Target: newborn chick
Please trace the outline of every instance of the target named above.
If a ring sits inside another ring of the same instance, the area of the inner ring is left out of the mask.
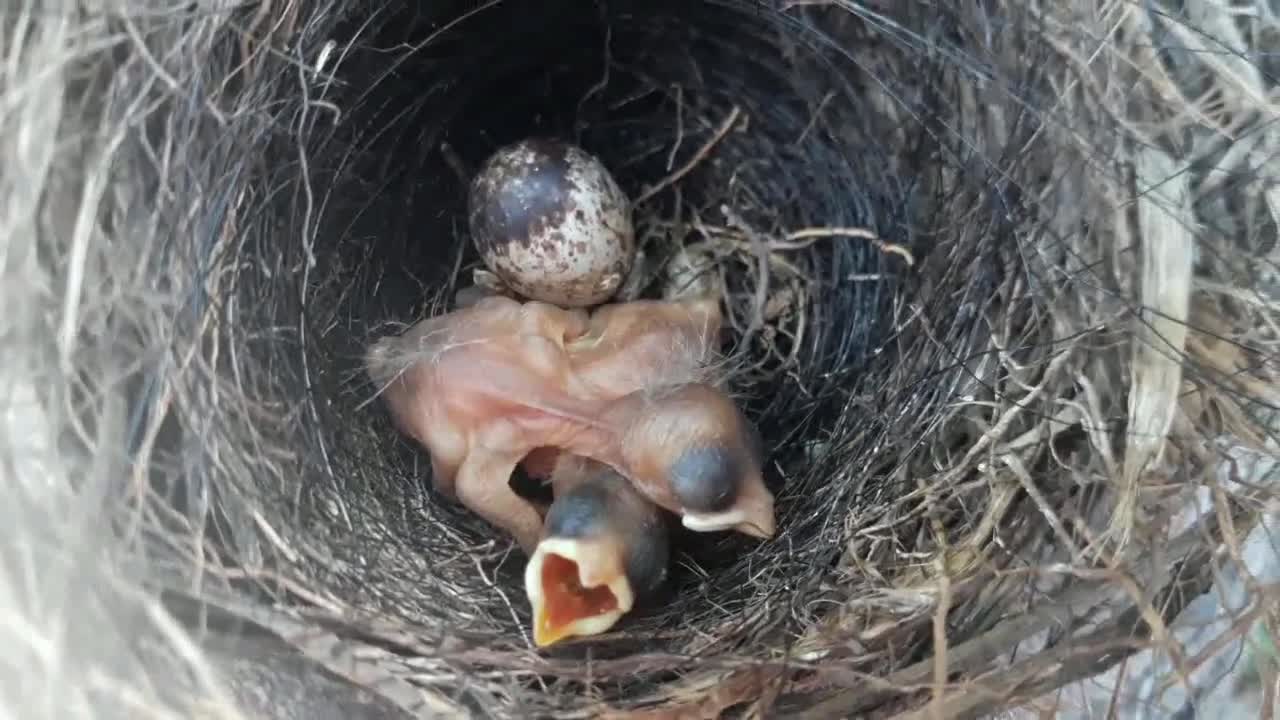
[[[719,302],[714,300],[676,301],[668,302],[639,300],[602,306],[591,314],[586,332],[565,344],[572,370],[600,397],[617,398],[665,383],[693,382],[710,376],[709,367],[715,358],[721,324]],[[548,481],[562,451],[558,447],[540,447],[521,460],[521,467],[531,478]]]
[[[619,399],[606,412],[606,424],[621,432],[619,445],[590,456],[607,463],[631,479],[649,499],[681,517],[685,528],[702,532],[733,530],[764,539],[775,533],[774,502],[762,479],[763,452],[756,430],[727,395],[715,386],[721,317],[718,299],[638,301],[602,306],[591,315],[588,331],[565,344],[574,370],[583,382],[602,396]],[[536,477],[555,460],[546,455],[554,449],[542,448],[526,460],[525,471]]]
[[[399,336],[383,337],[371,345],[365,356],[366,371],[379,390],[397,428],[423,446],[431,457],[433,484],[440,493],[453,498],[491,524],[509,533],[526,552],[531,552],[543,524],[537,510],[508,486],[513,469],[534,448],[545,445],[577,449],[582,445],[593,447],[608,441],[608,435],[595,418],[599,410],[586,388],[574,379],[563,343],[586,332],[588,315],[580,310],[569,311],[539,302],[521,303],[503,296],[487,296],[453,312],[423,320]]]
[[[541,538],[525,569],[525,589],[532,608],[535,643],[541,648],[572,636],[589,636],[605,632],[634,607],[635,602],[655,592],[666,578],[670,551],[667,530],[659,509],[645,499],[628,480],[604,465],[578,457],[562,456],[552,479],[555,498],[548,511]]]
[[[684,527],[699,533],[732,530],[766,540],[776,532],[773,495],[763,483],[763,458],[759,435],[732,400],[712,386],[690,383],[640,391],[617,400],[603,411],[601,420],[619,440],[587,449],[590,458],[605,464],[626,476],[648,500],[679,516]],[[528,454],[521,465],[531,477],[546,480],[564,450],[543,446]]]
[[[702,531],[734,528],[763,538],[773,535],[773,500],[762,480],[758,437],[730,399],[712,386],[688,382],[660,390],[652,387],[662,372],[691,377],[697,353],[662,352],[663,323],[647,324],[642,312],[605,312],[594,326],[585,312],[496,296],[484,298],[465,308],[420,322],[402,336],[378,340],[365,357],[369,376],[380,386],[396,425],[430,451],[436,487],[515,538],[526,552],[532,551],[542,524],[536,508],[509,488],[511,472],[537,448],[551,448],[604,463],[631,480],[653,502],[684,517],[686,527]],[[699,347],[698,343],[673,346],[671,338],[685,331],[699,338],[708,326],[691,322],[668,329],[665,347]],[[626,337],[612,328],[646,328],[645,332]]]

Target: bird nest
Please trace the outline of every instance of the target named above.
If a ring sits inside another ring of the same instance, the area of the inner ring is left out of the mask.
[[[1190,27],[1146,11],[1100,14],[1089,3],[547,2],[275,3],[175,20],[170,12],[94,19],[124,40],[116,56],[92,56],[80,87],[88,119],[112,131],[79,139],[116,177],[99,227],[115,244],[71,233],[57,252],[126,288],[67,325],[66,337],[98,351],[58,356],[84,373],[115,357],[128,396],[118,441],[131,452],[107,505],[132,573],[181,619],[238,639],[243,621],[405,712],[432,715],[717,717],[720,713],[814,717],[935,710],[966,717],[1016,705],[1106,668],[1158,639],[1254,522],[1268,492],[1265,479],[1217,485],[1225,446],[1275,452],[1261,409],[1274,400],[1275,305],[1259,300],[1280,200],[1259,175],[1271,136],[1242,150],[1235,140],[1274,115],[1263,70],[1152,52],[1151,34]],[[534,135],[567,138],[601,158],[633,200],[644,271],[626,291],[657,298],[681,276],[702,273],[722,293],[731,334],[729,387],[763,435],[779,530],[769,542],[710,534],[677,536],[669,586],[604,636],[536,652],[530,641],[520,552],[471,513],[433,493],[426,454],[395,431],[359,366],[369,342],[446,307],[479,265],[466,228],[467,178],[496,147]],[[67,382],[66,398],[97,408],[101,372]],[[1181,132],[1203,126],[1232,128],[1186,151]],[[1186,111],[1200,94],[1213,98],[1214,115]],[[1183,508],[1211,488],[1198,515]]]

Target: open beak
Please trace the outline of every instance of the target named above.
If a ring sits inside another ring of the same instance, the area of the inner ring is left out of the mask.
[[[538,545],[525,570],[526,592],[532,605],[535,645],[545,647],[570,637],[595,635],[607,631],[632,608],[633,594],[629,583],[621,571],[621,558],[610,557],[612,545],[588,540],[567,538],[546,538]]]

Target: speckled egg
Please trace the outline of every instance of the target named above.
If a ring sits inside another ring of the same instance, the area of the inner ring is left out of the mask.
[[[514,291],[530,299],[567,307],[584,307],[604,303],[615,294],[633,266],[636,246],[629,199],[599,160],[572,144],[546,139],[530,139],[498,149],[483,165],[469,188],[469,221],[472,238],[487,267]]]

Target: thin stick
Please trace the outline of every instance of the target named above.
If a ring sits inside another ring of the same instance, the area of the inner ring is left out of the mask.
[[[764,309],[769,295],[770,273],[769,243],[740,216],[727,205],[722,205],[720,209],[728,224],[741,232],[746,236],[757,261],[757,279],[753,307],[754,311],[747,329],[743,334],[741,342],[744,347],[765,322]]]
[[[1264,697],[1262,705],[1263,709],[1262,720],[1273,720],[1275,712],[1275,706],[1277,702],[1277,697],[1280,693],[1280,674],[1277,674],[1273,680],[1265,683]]]
[[[1120,664],[1116,682],[1112,690],[1107,713],[1104,720],[1116,720],[1120,697],[1121,690],[1125,684],[1125,680],[1127,676],[1127,668],[1130,657],[1125,657]]]
[[[1235,640],[1248,634],[1254,624],[1268,609],[1267,595],[1274,591],[1275,587],[1273,584],[1270,591],[1263,590],[1261,596],[1254,602],[1254,606],[1233,619],[1232,625],[1210,641],[1197,655],[1187,660],[1186,664],[1189,671],[1193,671],[1211,659]],[[1160,683],[1156,695],[1162,694],[1179,682],[1180,678],[1174,675],[1170,675]]]
[[[773,248],[781,250],[802,249],[811,245],[818,239],[837,237],[850,237],[868,240],[883,252],[897,254],[905,260],[909,266],[914,266],[915,262],[913,254],[906,248],[900,245],[883,241],[873,232],[864,228],[842,227],[820,228],[815,227],[802,229],[788,233],[783,241],[778,241],[773,244]]]
[[[935,562],[937,576],[938,604],[933,614],[932,631],[934,648],[933,669],[933,684],[929,709],[934,720],[943,720],[945,713],[946,684],[948,675],[948,642],[946,621],[951,605],[950,579],[947,573],[945,551],[938,553]]]
[[[677,108],[676,108],[677,136],[668,155],[666,166],[667,172],[672,172],[677,154],[683,143],[684,135],[683,108],[683,90],[681,85],[675,84]]]
[[[442,141],[439,146],[439,150],[447,164],[457,177],[461,185],[465,188],[470,184],[470,174],[464,162],[449,142]]]
[[[650,199],[659,192],[677,182],[704,161],[717,144],[729,133],[741,114],[741,109],[735,105],[713,135],[686,164],[654,185],[643,191],[636,199],[634,204],[639,205]]]
[[[828,91],[814,110],[807,124],[799,136],[793,141],[792,146],[797,147],[801,144],[816,125],[820,116],[829,102],[834,96],[834,91]]]

